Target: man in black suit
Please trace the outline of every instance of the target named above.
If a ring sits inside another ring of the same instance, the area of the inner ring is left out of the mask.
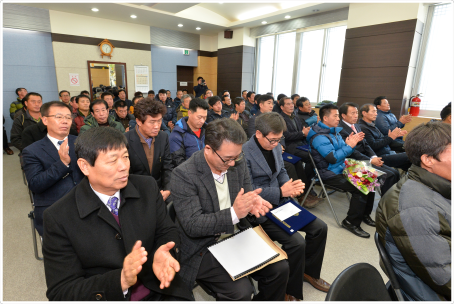
[[[259,107],[259,109],[256,114],[249,119],[248,129],[247,133],[247,137],[250,138],[254,135],[256,130],[255,127],[255,121],[256,117],[262,113],[264,113],[271,112],[273,108],[273,97],[269,95],[262,95],[257,99],[257,103]]]
[[[39,234],[43,235],[43,212],[55,202],[61,198],[82,180],[83,176],[77,164],[77,160],[74,148],[75,136],[69,134],[72,118],[69,106],[59,101],[53,101],[44,104],[41,108],[42,120],[48,135],[26,147],[23,151],[24,170],[28,183],[29,188],[33,193],[35,209],[35,226]]]
[[[136,127],[125,134],[129,144],[128,150],[130,157],[130,173],[144,175],[153,176],[157,183],[165,202],[170,194],[170,179],[173,168],[169,145],[169,141],[167,133],[160,130],[163,115],[165,114],[166,108],[162,103],[148,97],[139,101],[135,107],[134,114],[137,123]]]
[[[383,196],[389,188],[391,188],[395,183],[399,181],[400,177],[399,171],[395,169],[385,165],[381,157],[378,157],[371,147],[370,147],[365,139],[359,141],[350,157],[354,159],[370,161],[371,165],[375,168],[386,173],[385,180],[381,187],[381,195]],[[344,103],[339,109],[339,113],[341,117],[339,127],[343,128],[340,132],[340,134],[344,140],[353,133],[360,133],[362,128],[357,124],[358,120],[358,106],[353,103]]]
[[[191,300],[192,296],[177,273],[181,267],[178,262],[179,248],[179,239],[177,229],[167,213],[156,182],[151,176],[129,175],[128,143],[122,132],[112,128],[93,128],[78,136],[75,147],[78,165],[86,177],[64,197],[47,209],[44,215],[43,255],[47,288],[47,297],[51,300],[67,301],[98,300],[116,301],[127,300]]]
[[[217,294],[216,299],[220,301],[235,300],[250,301],[252,292],[252,286],[246,277],[233,281],[229,275],[207,248],[212,245],[237,231],[247,229],[250,225],[246,218],[249,213],[259,216],[267,213],[271,205],[259,197],[261,189],[253,190],[251,184],[246,163],[243,159],[242,145],[246,140],[246,135],[239,124],[230,119],[222,118],[212,122],[207,126],[205,144],[204,148],[200,151],[195,152],[192,156],[172,172],[171,189],[177,217],[177,224],[182,242],[182,265],[181,274],[188,287],[192,288],[195,280],[201,281]],[[283,301],[289,273],[289,267],[287,261],[283,260],[263,268],[250,275],[257,280],[260,292],[255,296],[253,300],[264,300]]]

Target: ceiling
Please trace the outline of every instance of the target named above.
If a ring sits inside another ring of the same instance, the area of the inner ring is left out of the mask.
[[[289,15],[291,19],[316,14],[347,7],[349,3],[310,3],[299,1],[263,3],[242,3],[223,2],[201,3],[126,3],[17,3],[17,4],[101,18],[163,28],[204,35],[216,35],[223,30],[243,27],[252,27],[261,26],[264,20],[269,24],[286,20],[284,16]],[[93,12],[91,8],[97,8],[99,12]],[[129,15],[136,15],[137,19],[132,19]],[[183,27],[178,27],[178,24],[183,24]],[[201,30],[195,30],[198,26]]]

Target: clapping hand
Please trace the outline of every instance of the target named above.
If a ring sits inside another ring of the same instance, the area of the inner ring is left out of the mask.
[[[363,132],[357,133],[352,132],[346,139],[345,142],[348,145],[353,148],[357,145],[357,143],[363,140],[365,135]]]
[[[303,193],[305,186],[305,184],[300,180],[299,179],[294,181],[291,179],[285,183],[281,188],[282,196],[285,197],[295,197]]]
[[[169,242],[161,246],[157,250],[154,255],[153,262],[153,271],[155,275],[161,283],[159,288],[162,289],[169,287],[171,282],[174,278],[176,272],[179,272],[180,266],[177,260],[171,255],[169,251],[175,246],[175,242]]]
[[[147,261],[147,257],[148,253],[146,252],[144,247],[141,247],[142,243],[139,239],[135,244],[130,254],[127,255],[124,260],[123,267],[121,274],[121,287],[123,291],[127,290],[130,287],[134,285],[137,281],[137,275],[142,269],[142,265]]]
[[[70,164],[71,160],[71,159],[69,155],[69,150],[68,139],[67,137],[61,145],[60,144],[60,148],[58,151],[59,156],[61,161],[67,166]]]
[[[412,116],[410,115],[404,115],[400,117],[399,121],[404,124],[411,122],[412,118]]]
[[[270,203],[262,199],[259,195],[262,190],[261,188],[245,193],[242,187],[236,198],[234,202],[233,206],[235,213],[239,219],[243,218],[249,213],[253,214],[254,216],[259,217],[266,214],[272,207]]]

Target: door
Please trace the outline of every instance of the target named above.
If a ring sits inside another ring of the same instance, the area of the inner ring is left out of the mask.
[[[177,66],[177,90],[187,90],[189,94],[194,94],[193,89],[194,85],[193,76],[193,69],[195,68],[188,66]]]

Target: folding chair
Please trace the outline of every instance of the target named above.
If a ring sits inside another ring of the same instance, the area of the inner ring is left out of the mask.
[[[388,293],[390,293],[391,298],[396,297],[398,301],[405,301],[401,291],[400,285],[397,279],[387,252],[385,248],[379,239],[379,234],[376,232],[374,237],[377,248],[379,252],[380,258],[386,270],[387,275],[390,280],[391,288],[388,288]]]
[[[34,223],[35,216],[34,215],[34,203],[33,194],[30,189],[28,189],[30,200],[32,208],[32,211],[29,212],[28,217],[31,221],[32,237],[34,250],[35,258],[38,260],[43,260],[43,258],[39,257],[38,250],[36,233],[37,233]],[[42,248],[42,239],[40,236],[40,240],[41,246]]]
[[[341,189],[328,185],[325,186],[321,178],[317,168],[310,152],[308,149],[301,149],[304,151],[308,152],[312,165],[316,174],[312,179],[309,187],[306,191],[306,193],[301,204],[302,205],[303,205],[308,195],[315,184],[319,185],[323,188],[317,196],[321,198],[325,197],[328,201],[330,207],[336,221],[339,226],[342,227],[341,223],[339,221],[329,197],[329,193],[330,194],[334,192],[329,192],[325,189],[327,187],[333,190],[337,191],[341,193],[345,193],[349,201],[350,201],[350,197],[349,193]]]

